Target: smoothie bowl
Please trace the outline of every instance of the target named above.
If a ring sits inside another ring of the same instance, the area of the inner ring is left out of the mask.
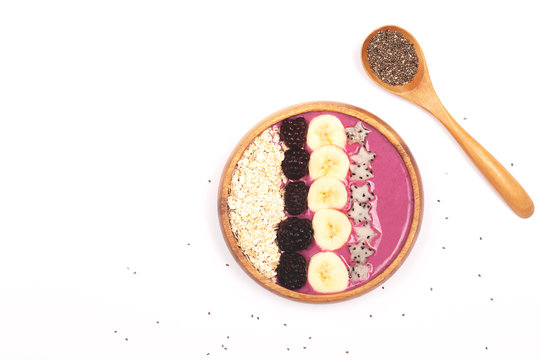
[[[220,184],[218,207],[222,231],[229,248],[237,261],[248,274],[266,288],[282,296],[307,302],[325,302],[342,300],[365,293],[385,281],[402,263],[410,251],[419,231],[423,208],[422,186],[418,169],[407,147],[394,130],[381,120],[365,110],[346,104],[331,102],[312,102],[289,107],[270,116],[258,124],[241,140],[226,164]]]

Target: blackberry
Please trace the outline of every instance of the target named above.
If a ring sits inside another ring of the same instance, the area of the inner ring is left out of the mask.
[[[280,131],[280,139],[284,142],[287,147],[298,149],[303,148],[306,141],[307,129],[307,123],[303,117],[296,118],[292,118],[286,119],[281,122]]]
[[[302,149],[290,149],[285,152],[285,157],[281,164],[282,169],[286,177],[293,180],[297,180],[308,174],[308,166],[310,155],[306,150]]]
[[[309,187],[302,181],[298,181],[296,182],[289,182],[285,187],[284,197],[285,209],[289,214],[294,215],[298,215],[304,212],[307,208],[307,198]]]
[[[307,219],[301,219],[294,217],[289,217],[278,224],[277,235],[277,243],[281,251],[297,251],[305,249],[311,244],[313,236],[313,230],[311,220]]]
[[[278,283],[282,286],[288,289],[293,290],[301,288],[306,282],[306,260],[300,253],[286,251],[281,254],[279,263],[276,270],[277,274]]]

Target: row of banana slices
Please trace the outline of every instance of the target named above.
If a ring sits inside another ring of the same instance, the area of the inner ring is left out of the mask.
[[[333,293],[345,290],[349,283],[349,272],[345,263],[334,251],[344,246],[350,237],[352,226],[348,216],[341,211],[347,204],[349,197],[344,181],[351,168],[351,180],[362,180],[372,177],[372,173],[366,162],[360,162],[371,155],[359,152],[353,160],[355,164],[350,163],[349,158],[344,149],[347,141],[364,142],[366,133],[361,126],[355,128],[353,132],[349,133],[338,118],[329,114],[316,116],[309,124],[307,136],[307,144],[312,150],[309,163],[309,176],[314,180],[310,187],[307,200],[309,209],[314,213],[312,223],[315,241],[322,251],[312,256],[309,263],[307,278],[314,290],[321,293]],[[361,170],[355,167],[362,164]]]

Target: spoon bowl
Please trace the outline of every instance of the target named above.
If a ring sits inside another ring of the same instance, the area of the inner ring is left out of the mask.
[[[420,106],[429,112],[440,121],[451,134],[488,181],[517,215],[523,218],[529,218],[534,213],[534,204],[531,198],[515,178],[484,148],[455,121],[445,108],[435,92],[429,75],[425,58],[419,43],[409,32],[397,26],[387,25],[374,30],[364,41],[361,52],[362,65],[368,76],[380,86],[390,92],[406,99]],[[411,81],[402,85],[391,85],[384,82],[373,71],[368,60],[367,48],[372,38],[378,33],[387,30],[399,32],[413,45],[418,58],[418,71]]]
[[[391,25],[387,25],[374,30],[366,39],[363,44],[361,51],[362,64],[368,76],[380,86],[394,94],[400,96],[410,99],[404,96],[420,87],[431,83],[428,72],[424,56],[419,44],[411,34],[399,27]],[[368,59],[367,48],[372,38],[373,38],[378,32],[389,30],[399,32],[405,36],[413,46],[418,57],[418,70],[415,76],[410,82],[403,85],[390,85],[382,81],[374,72],[371,68]]]

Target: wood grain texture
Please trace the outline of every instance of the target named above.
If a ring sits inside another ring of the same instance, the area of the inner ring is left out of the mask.
[[[519,183],[500,162],[499,162],[455,121],[442,104],[434,89],[429,75],[425,58],[420,45],[410,33],[400,27],[389,25],[374,30],[365,40],[361,51],[362,64],[366,72],[372,80],[385,89],[394,94],[402,97],[420,106],[429,112],[443,124],[481,172],[509,206],[517,215],[523,218],[529,218],[534,213],[534,205],[531,198]],[[385,83],[377,77],[370,67],[367,55],[367,48],[373,36],[383,30],[393,30],[401,33],[413,44],[419,59],[418,71],[412,81],[400,86],[393,86]]]
[[[235,259],[246,272],[250,276],[265,288],[279,295],[295,300],[306,302],[318,303],[340,301],[366,293],[381,284],[395,272],[407,257],[417,237],[421,223],[423,211],[423,196],[421,178],[415,161],[407,146],[395,131],[382,120],[370,113],[360,108],[337,102],[325,102],[321,101],[299,104],[286,108],[271,115],[252,128],[241,140],[233,151],[225,166],[219,186],[218,203],[218,210],[221,229],[226,242]],[[360,119],[375,128],[387,138],[397,150],[406,165],[412,184],[414,200],[413,216],[407,239],[396,257],[384,271],[368,282],[354,289],[340,293],[323,295],[305,294],[290,290],[278,285],[261,275],[242,253],[231,230],[228,211],[227,199],[229,192],[229,185],[236,165],[244,151],[253,140],[263,131],[272,125],[291,116],[310,111],[332,111],[344,113]]]

